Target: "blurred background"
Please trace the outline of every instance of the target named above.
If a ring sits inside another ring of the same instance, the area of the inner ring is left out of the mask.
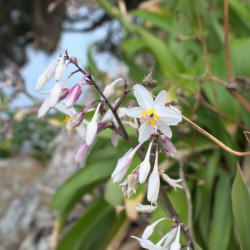
[[[6,250],[19,249],[35,250],[60,249],[140,249],[137,241],[130,239],[129,235],[139,235],[151,219],[147,216],[140,216],[130,210],[140,193],[133,199],[127,201],[120,197],[120,190],[111,192],[108,171],[105,176],[94,176],[87,189],[84,182],[75,184],[74,179],[83,178],[85,173],[82,168],[74,163],[74,155],[81,142],[79,137],[67,134],[63,130],[65,117],[53,110],[46,118],[38,120],[37,112],[45,96],[35,93],[35,86],[38,78],[52,61],[66,50],[78,59],[80,65],[86,68],[90,66],[92,74],[102,87],[119,77],[126,78],[130,84],[141,82],[148,73],[153,72],[153,78],[159,82],[156,91],[163,89],[168,91],[168,100],[177,99],[184,115],[188,117],[231,148],[238,151],[249,151],[249,133],[250,121],[249,117],[250,37],[250,2],[242,0],[229,0],[228,14],[229,18],[229,28],[225,31],[224,20],[224,1],[192,0],[147,0],[124,1],[44,0],[8,1],[0,0],[0,191],[0,249]],[[189,227],[199,245],[204,249],[239,249],[239,241],[233,216],[231,190],[238,163],[241,167],[245,182],[250,183],[250,157],[237,157],[222,149],[184,122],[179,127],[174,129],[175,135],[173,141],[179,152],[176,159],[161,157],[162,168],[170,170],[170,175],[178,177],[178,159],[184,160],[186,182],[193,199],[189,201],[181,190],[175,193],[166,186],[166,190],[184,221]],[[106,165],[110,164],[113,169],[127,146],[122,144],[122,149],[109,147],[104,152],[103,148],[110,144],[109,135],[103,135],[90,153],[85,170],[93,165],[99,168],[105,166],[96,164],[106,159]],[[225,32],[229,36],[231,76],[229,75],[225,52]],[[100,211],[103,207],[103,212],[96,220],[85,222],[86,211]],[[84,106],[96,95],[90,91],[80,99],[79,105]],[[153,215],[153,220],[164,216],[164,209],[160,206]],[[153,237],[157,240],[165,229],[161,228]],[[54,83],[52,79],[43,90],[50,90]],[[86,231],[86,223],[94,226]],[[101,199],[98,204],[92,204],[96,199]],[[66,70],[65,75],[71,72]]]

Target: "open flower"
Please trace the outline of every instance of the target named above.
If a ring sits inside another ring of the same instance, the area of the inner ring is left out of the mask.
[[[139,142],[145,141],[155,132],[159,129],[163,134],[169,138],[173,137],[172,136],[172,132],[169,126],[176,125],[181,122],[182,118],[180,111],[175,108],[171,106],[167,107],[165,106],[167,99],[167,92],[164,90],[160,92],[154,101],[151,93],[147,89],[137,83],[134,87],[134,94],[140,107],[131,108],[127,111],[127,115],[134,118],[140,118],[141,125],[139,129]]]

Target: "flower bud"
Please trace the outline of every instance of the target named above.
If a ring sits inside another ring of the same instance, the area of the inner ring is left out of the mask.
[[[38,111],[38,118],[41,118],[45,116],[49,111],[51,109],[50,104],[50,96],[48,96],[43,102],[41,106]]]
[[[179,224],[177,231],[176,237],[173,243],[171,244],[170,249],[171,250],[179,250],[181,249],[180,240],[180,226]]]
[[[70,118],[66,126],[66,130],[70,131],[72,129],[79,126],[82,122],[84,118],[85,115],[83,111],[82,111],[80,112],[79,112],[70,117]]]
[[[59,100],[62,93],[62,88],[59,82],[57,82],[54,86],[51,91],[50,98],[50,105],[51,107],[55,107]]]
[[[115,91],[115,87],[117,84],[118,83],[122,81],[123,82],[125,81],[121,78],[119,78],[117,79],[110,84],[106,86],[103,92],[104,95],[107,99],[113,96]]]
[[[44,72],[38,79],[36,86],[36,91],[37,91],[41,90],[44,85],[50,80],[55,73],[55,70],[58,63],[58,60],[56,60],[52,62],[47,68]]]
[[[167,151],[170,156],[173,157],[174,157],[174,155],[177,151],[175,147],[169,138],[168,138],[164,135],[161,136],[161,141],[163,146]]]
[[[144,183],[149,173],[151,167],[150,162],[150,153],[152,145],[152,142],[151,142],[147,151],[147,153],[144,160],[140,165],[139,172],[139,181],[141,184]]]
[[[127,172],[130,165],[135,154],[140,147],[141,147],[142,143],[139,143],[134,149],[130,149],[123,157],[119,159],[116,167],[114,171],[111,176],[112,178],[114,183],[116,182],[120,182],[123,178]]]
[[[71,108],[79,98],[82,93],[82,89],[80,85],[78,84],[76,84],[71,90],[69,93],[68,98],[66,102],[66,106],[67,108]]]
[[[55,78],[58,83],[61,79],[63,74],[63,73],[65,69],[64,65],[63,64],[63,55],[60,61],[56,67],[55,72]]]
[[[75,163],[79,163],[83,162],[86,157],[88,152],[90,148],[86,143],[85,140],[80,146],[75,156]]]
[[[158,198],[159,191],[160,185],[160,179],[158,171],[158,151],[156,151],[155,161],[154,168],[149,178],[148,183],[147,199],[152,203],[156,203],[156,202]]]
[[[153,223],[145,228],[144,233],[143,231],[142,239],[148,239],[152,234],[157,224],[163,220],[165,220],[165,218],[162,218],[158,220]]]
[[[87,125],[87,132],[86,143],[87,145],[91,145],[94,139],[97,132],[98,127],[97,122],[99,115],[99,111],[101,103],[99,103],[97,107],[94,115],[92,119]]]

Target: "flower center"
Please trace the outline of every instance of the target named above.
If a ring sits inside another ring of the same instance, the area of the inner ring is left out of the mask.
[[[153,128],[157,123],[157,120],[160,119],[160,118],[157,113],[156,113],[154,108],[151,107],[150,110],[144,110],[142,111],[142,115],[140,119],[140,122],[143,123],[143,122],[150,123]]]

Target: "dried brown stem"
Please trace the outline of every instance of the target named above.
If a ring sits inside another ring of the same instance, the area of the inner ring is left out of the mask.
[[[182,118],[192,125],[195,129],[207,137],[211,140],[213,141],[222,148],[232,154],[238,156],[250,156],[250,152],[239,152],[232,149],[227,146],[219,140],[200,127],[196,124],[183,115],[182,114]]]

